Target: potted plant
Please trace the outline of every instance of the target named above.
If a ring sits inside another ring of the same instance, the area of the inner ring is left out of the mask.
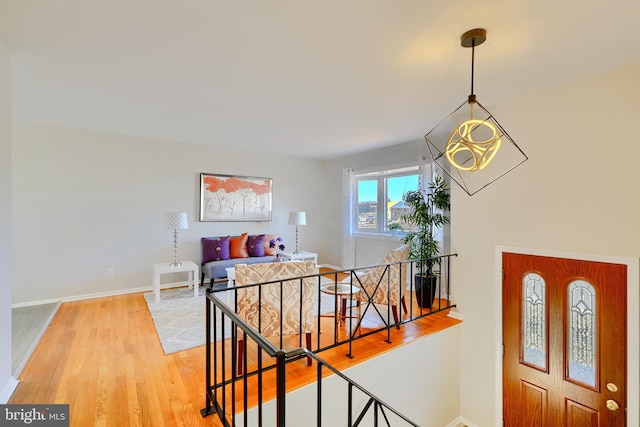
[[[403,229],[400,223],[396,222],[388,225],[388,230],[393,234],[391,235],[396,235],[403,230]]]
[[[401,241],[410,246],[409,258],[416,261],[415,285],[417,300],[420,307],[428,308],[432,306],[436,290],[439,271],[439,244],[435,237],[435,232],[445,224],[449,223],[450,219],[446,214],[450,207],[450,196],[447,185],[442,177],[436,176],[429,185],[429,191],[419,190],[409,191],[403,195],[403,200],[410,209],[409,213],[402,216],[404,223],[410,226],[405,237]]]

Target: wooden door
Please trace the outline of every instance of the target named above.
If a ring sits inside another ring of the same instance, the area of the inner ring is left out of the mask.
[[[503,408],[504,426],[577,427],[605,426],[614,427],[626,425],[626,319],[627,271],[625,265],[507,253],[503,253]]]

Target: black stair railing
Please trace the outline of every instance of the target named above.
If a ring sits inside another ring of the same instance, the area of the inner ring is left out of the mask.
[[[323,385],[326,380],[324,369],[329,370],[341,380],[346,388],[347,404],[342,415],[347,426],[419,426],[417,424],[312,352],[302,347],[287,351],[280,350],[240,318],[212,293],[208,293],[206,315],[207,322],[206,363],[206,406],[201,411],[202,416],[217,414],[224,426],[237,426],[239,417],[242,425],[263,425],[266,416],[275,417],[275,425],[281,427],[286,426],[286,400],[287,394],[286,371],[286,362],[307,357],[312,358],[316,363],[317,370],[316,389],[316,426],[322,426],[323,403],[322,394]],[[227,316],[230,322],[241,331],[245,340],[250,339],[276,363],[269,367],[275,370],[276,386],[275,410],[266,410],[261,394],[264,384],[264,373],[268,370],[261,367],[252,373],[237,374],[234,346],[232,346],[230,361],[225,355],[225,345],[218,347],[210,338],[216,338],[215,328],[217,320],[214,314],[217,309],[223,313],[222,323]],[[249,384],[251,377],[255,377],[254,382],[258,391],[257,408],[254,422],[249,423],[248,391],[252,385]],[[236,402],[242,402],[242,409],[236,406]],[[331,413],[335,412],[335,407],[331,407]],[[227,402],[232,403],[229,411]],[[359,409],[355,406],[360,401]]]
[[[322,397],[323,371],[327,369],[342,379],[348,387],[348,395],[345,422],[347,426],[368,425],[417,425],[317,356],[316,353],[344,344],[349,344],[347,356],[352,357],[352,344],[355,340],[386,330],[387,342],[391,342],[391,328],[398,327],[405,323],[455,307],[451,302],[451,289],[449,281],[450,259],[456,254],[439,257],[440,273],[437,277],[434,293],[438,297],[430,308],[414,307],[415,282],[413,278],[420,271],[416,268],[417,260],[412,260],[376,266],[387,269],[398,268],[403,264],[408,265],[406,276],[400,281],[407,284],[406,288],[397,291],[409,296],[407,313],[398,307],[398,318],[393,320],[390,306],[379,308],[371,296],[375,292],[387,292],[390,302],[392,289],[389,279],[378,282],[375,290],[368,293],[358,308],[358,316],[353,316],[356,306],[349,304],[348,313],[342,312],[336,297],[333,312],[332,340],[321,342],[321,334],[327,335],[327,326],[321,322],[322,293],[318,290],[329,277],[336,284],[339,278],[348,275],[349,279],[341,282],[357,286],[361,285],[358,272],[368,270],[374,267],[338,271],[290,279],[286,282],[297,281],[301,296],[304,279],[312,277],[316,280],[317,320],[316,341],[308,348],[303,348],[301,332],[295,349],[284,350],[282,333],[277,345],[260,333],[260,326],[256,330],[237,314],[237,298],[239,289],[257,286],[260,292],[262,286],[275,285],[283,286],[283,280],[252,285],[234,286],[224,289],[207,290],[205,301],[206,342],[205,357],[206,405],[201,411],[202,416],[217,414],[224,426],[249,425],[261,425],[266,415],[264,391],[276,385],[275,412],[269,415],[275,418],[277,426],[285,426],[286,402],[286,363],[304,358],[315,359],[318,371],[317,382],[317,426],[322,426]],[[377,313],[384,326],[363,331],[362,320],[367,313]],[[238,372],[238,341],[243,341],[244,349],[242,359],[243,373]],[[338,333],[338,323],[340,319],[346,323],[348,318],[350,333]],[[253,350],[255,362],[252,368],[247,365],[250,346]],[[256,418],[256,422],[249,423],[250,405],[256,409],[250,415]],[[354,401],[354,392],[362,395],[367,399]],[[345,295],[350,301],[354,295]],[[360,409],[356,411],[356,403],[360,404]],[[237,424],[238,419],[242,419],[242,424]]]

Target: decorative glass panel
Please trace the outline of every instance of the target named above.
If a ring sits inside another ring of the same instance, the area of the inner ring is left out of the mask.
[[[596,386],[596,295],[594,287],[586,281],[578,280],[569,284],[568,289],[568,347],[568,368],[569,378],[594,387]]]
[[[534,273],[528,273],[523,280],[523,292],[524,306],[522,323],[523,331],[523,362],[539,367],[546,370],[546,350],[547,346],[546,327],[546,305],[545,282],[543,278],[539,275]]]

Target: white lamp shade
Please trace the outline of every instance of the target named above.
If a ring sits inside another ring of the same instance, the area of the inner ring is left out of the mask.
[[[291,212],[289,213],[288,224],[291,225],[306,225],[306,212]]]
[[[186,212],[171,212],[165,214],[165,229],[188,229],[188,221]]]

